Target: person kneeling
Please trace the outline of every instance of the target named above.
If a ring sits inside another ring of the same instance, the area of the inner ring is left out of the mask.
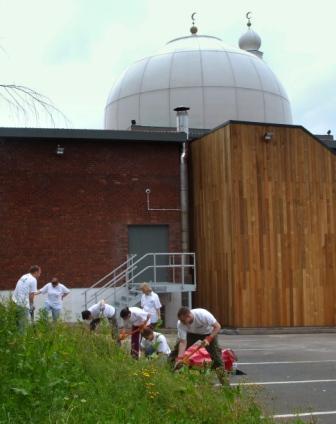
[[[151,328],[148,327],[143,330],[142,334],[143,338],[141,342],[141,350],[147,358],[148,357],[156,353],[159,356],[167,357],[170,355],[171,351],[167,342],[166,337],[162,334],[153,331]]]

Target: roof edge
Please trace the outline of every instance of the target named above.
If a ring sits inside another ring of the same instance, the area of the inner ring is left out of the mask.
[[[271,123],[248,121],[233,120],[229,120],[211,130],[206,134],[202,136],[192,139],[191,142],[198,140],[205,136],[206,136],[220,129],[230,125],[235,125],[237,124],[242,125],[264,126],[290,128],[294,128],[299,129],[303,131],[313,138],[329,151],[335,154],[335,152],[325,144],[315,135],[308,130],[308,129],[301,125],[295,124],[287,124]]]
[[[33,139],[36,141],[41,139],[56,140],[67,140],[71,139],[73,141],[80,140],[85,141],[108,141],[113,142],[122,141],[169,142],[182,143],[186,141],[186,137],[185,133],[177,132],[168,132],[117,130],[104,130],[82,129],[45,128],[10,127],[0,127],[0,138],[13,139]]]

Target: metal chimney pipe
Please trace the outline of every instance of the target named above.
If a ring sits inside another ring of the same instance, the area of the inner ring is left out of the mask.
[[[189,137],[189,121],[188,110],[190,110],[190,108],[185,106],[175,107],[174,111],[176,111],[176,118],[177,132],[185,132],[187,135],[187,140]]]
[[[187,136],[187,141],[182,144],[182,147],[180,159],[180,191],[181,213],[181,234],[182,252],[189,252],[189,218],[188,214],[189,204],[188,181],[187,151],[187,143],[189,136],[189,120],[188,113],[189,107],[180,106],[174,109],[176,112],[177,128],[177,132],[185,132]]]

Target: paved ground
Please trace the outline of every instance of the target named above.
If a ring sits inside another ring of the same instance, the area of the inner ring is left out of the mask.
[[[220,335],[220,343],[222,347],[231,347],[239,356],[239,368],[245,372],[247,376],[232,376],[231,384],[247,384],[258,387],[258,395],[266,413],[278,417],[277,421],[281,423],[294,421],[288,414],[298,414],[308,422],[323,424],[336,424],[336,334],[291,334],[289,335]],[[174,340],[174,336],[169,335],[169,340]]]

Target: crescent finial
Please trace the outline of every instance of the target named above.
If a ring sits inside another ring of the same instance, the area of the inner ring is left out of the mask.
[[[196,26],[195,25],[195,18],[196,12],[194,12],[191,14],[192,24],[192,28],[191,26],[190,31],[192,35],[196,35],[198,30]]]
[[[250,11],[246,13],[246,17],[248,20],[247,26],[250,27],[251,25],[251,20],[250,16],[252,12]]]

